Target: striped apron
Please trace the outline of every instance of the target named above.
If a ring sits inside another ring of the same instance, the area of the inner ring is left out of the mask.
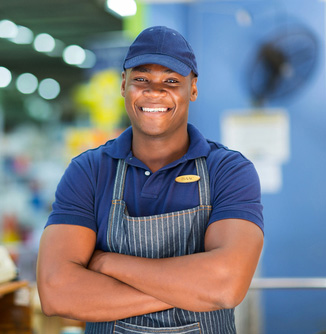
[[[123,197],[124,186],[127,166],[124,160],[119,160],[117,170],[111,207],[108,222],[107,242],[109,251],[119,253],[148,258],[162,258],[186,255],[204,251],[204,237],[211,210],[210,200],[209,177],[205,158],[198,158],[196,162],[197,173],[201,177],[198,182],[199,190],[200,205],[194,208],[171,213],[142,217],[133,217],[129,216]],[[85,334],[106,334],[110,333],[123,334],[140,333],[144,334],[165,333],[212,334],[235,334],[234,315],[234,309],[228,309],[209,312],[193,312],[177,308],[143,315],[112,322],[87,323]]]

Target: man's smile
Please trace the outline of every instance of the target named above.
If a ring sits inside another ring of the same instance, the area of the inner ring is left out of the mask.
[[[169,111],[173,109],[172,108],[162,107],[153,108],[147,107],[140,107],[139,109],[144,112],[153,113],[164,113]]]

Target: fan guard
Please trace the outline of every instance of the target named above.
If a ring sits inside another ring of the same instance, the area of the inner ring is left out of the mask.
[[[318,48],[316,37],[310,31],[305,28],[295,29],[286,29],[268,41],[262,44],[258,50],[256,57],[249,70],[249,88],[254,104],[259,105],[263,104],[267,100],[272,100],[282,98],[291,94],[304,84],[312,74],[316,64]]]

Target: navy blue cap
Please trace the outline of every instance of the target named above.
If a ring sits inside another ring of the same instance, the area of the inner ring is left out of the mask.
[[[164,26],[155,26],[146,29],[139,34],[128,50],[123,66],[124,69],[132,68],[140,65],[151,64],[158,64],[167,67],[183,76],[188,76],[192,70],[197,77],[198,73],[196,59],[192,48],[190,45],[180,33]]]

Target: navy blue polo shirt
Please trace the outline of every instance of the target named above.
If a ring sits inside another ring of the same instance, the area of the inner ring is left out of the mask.
[[[128,165],[125,182],[124,197],[129,215],[135,217],[155,215],[193,208],[199,205],[198,182],[186,183],[179,183],[175,181],[177,176],[191,174],[196,176],[195,158],[206,157],[207,166],[210,178],[210,190],[212,210],[208,225],[218,220],[230,218],[236,218],[248,220],[256,224],[263,230],[263,221],[259,179],[253,164],[240,153],[229,149],[218,143],[206,140],[194,126],[188,123],[188,132],[190,139],[190,145],[188,151],[183,157],[152,173],[145,164],[132,155],[131,147],[132,135],[131,126],[117,138],[95,149],[91,149],[72,159],[57,187],[53,208],[46,225],[57,224],[69,224],[85,226],[97,232],[97,248],[107,250],[106,239],[108,220],[118,159],[124,159]]]

